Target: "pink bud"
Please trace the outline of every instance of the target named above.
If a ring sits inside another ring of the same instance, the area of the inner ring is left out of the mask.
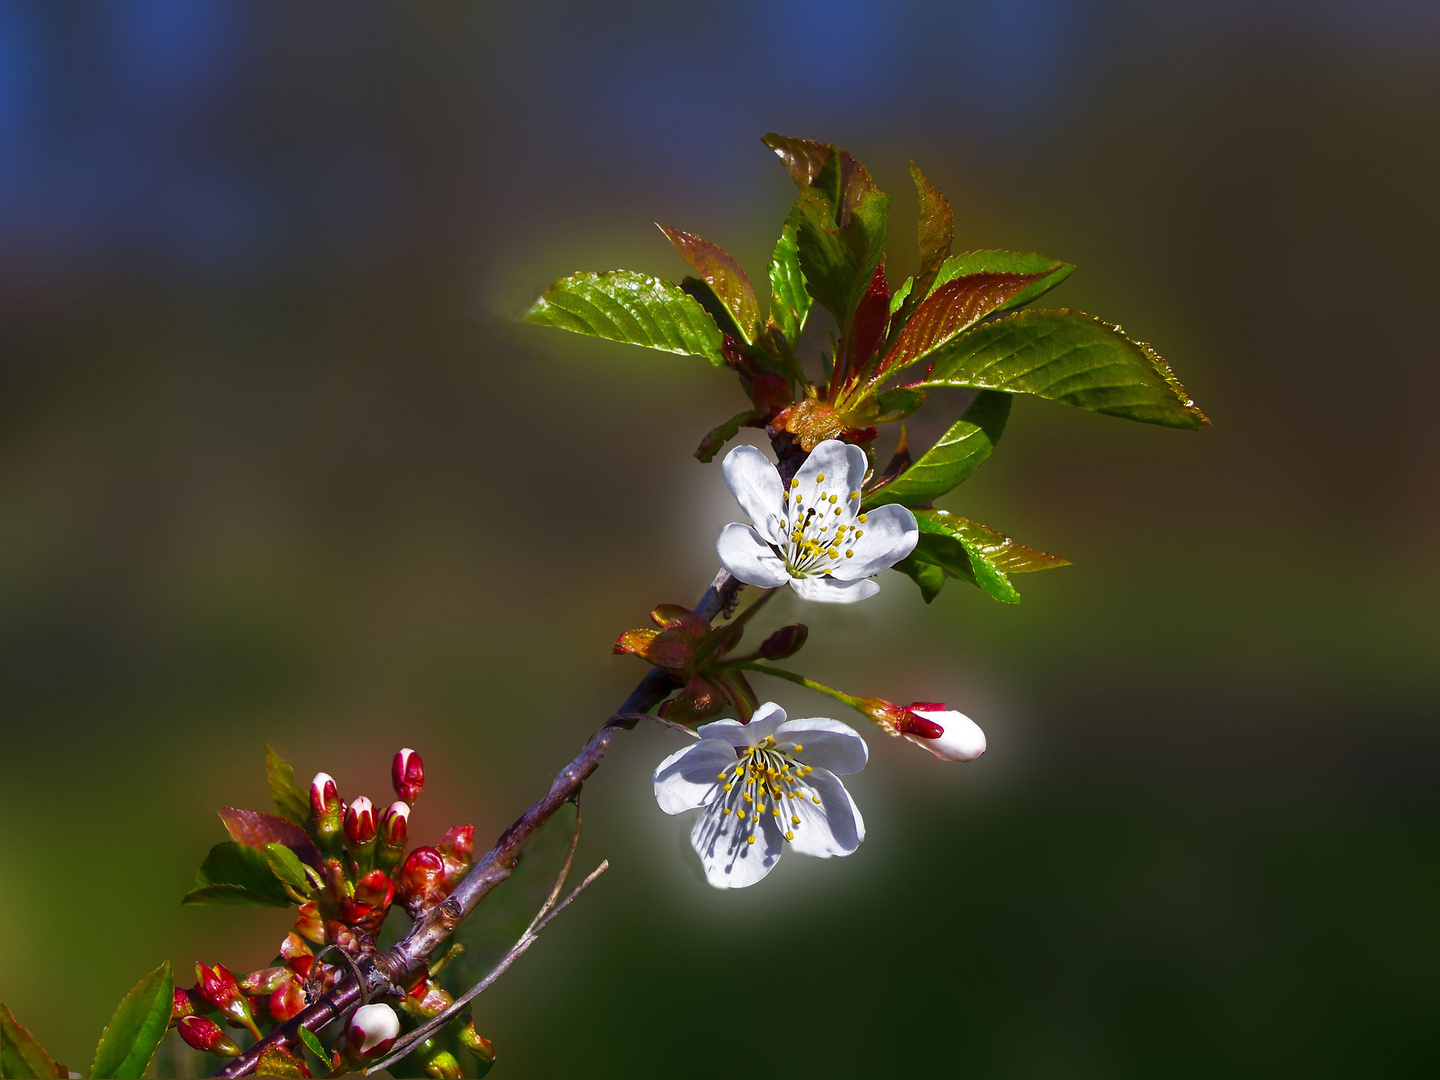
[[[905,708],[898,730],[909,740],[945,760],[970,761],[982,755],[986,749],[986,739],[982,730],[965,715],[957,711],[947,709],[943,703],[929,702],[916,702]]]
[[[401,871],[397,888],[397,896],[412,918],[417,918],[426,910],[444,900],[448,893],[445,883],[445,860],[436,848],[420,847],[411,852]]]
[[[302,1012],[306,1006],[306,996],[299,980],[293,977],[282,982],[271,993],[268,1000],[268,1008],[272,1017],[279,1022],[285,1022]]]
[[[383,1054],[393,1043],[400,1033],[400,1022],[395,1012],[388,1004],[373,1003],[356,1009],[350,1019],[345,1032],[346,1042],[352,1053],[362,1056]]]
[[[424,768],[422,758],[414,751],[405,747],[397,753],[392,764],[392,782],[395,792],[400,799],[412,804],[424,788]]]
[[[173,991],[172,1008],[172,1021],[177,1021],[182,1018],[193,1015],[196,1010],[196,1003],[191,991],[183,987],[175,987]]]
[[[410,807],[403,801],[396,801],[383,811],[379,823],[379,830],[385,844],[394,847],[403,848],[407,840]]]
[[[225,1057],[237,1057],[241,1052],[239,1047],[212,1021],[204,1017],[192,1015],[178,1019],[176,1026],[182,1039],[193,1048]]]
[[[344,817],[344,833],[347,848],[354,849],[362,848],[373,843],[376,838],[377,832],[373,806],[370,800],[363,795],[355,799],[346,810]]]
[[[323,815],[333,812],[339,803],[338,789],[333,777],[324,772],[318,772],[313,779],[310,791],[310,798],[312,814],[317,818]]]

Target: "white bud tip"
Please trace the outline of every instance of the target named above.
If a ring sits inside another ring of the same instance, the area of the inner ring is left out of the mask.
[[[357,814],[373,812],[373,805],[367,797],[363,796],[359,796],[350,804],[350,808]]]
[[[416,753],[413,749],[407,748],[402,748],[397,755],[402,764],[402,769],[408,766],[409,759]]]
[[[317,773],[312,781],[312,789],[323,792],[325,785],[328,784],[334,785],[338,788],[333,778],[328,773],[322,772]]]
[[[905,737],[944,760],[969,761],[976,759],[984,753],[987,745],[984,733],[970,718],[957,711],[912,710],[915,715],[938,725],[943,729],[941,737],[933,739],[909,735]]]
[[[393,1009],[387,1004],[376,1003],[362,1006],[352,1014],[347,1035],[349,1040],[362,1055],[383,1042],[395,1039],[400,1031],[400,1022]]]
[[[389,806],[385,812],[386,816],[399,816],[408,820],[408,816],[410,812],[410,808],[408,804],[398,800]]]

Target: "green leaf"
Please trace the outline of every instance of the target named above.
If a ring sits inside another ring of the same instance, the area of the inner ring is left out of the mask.
[[[1011,409],[1011,398],[1007,394],[985,391],[979,394],[958,421],[923,455],[894,479],[865,498],[865,508],[891,503],[916,506],[927,503],[951,490],[963,481],[988,458],[1004,430]]]
[[[308,822],[310,810],[308,794],[299,787],[292,767],[267,743],[266,748],[267,775],[271,797],[278,814],[285,819],[297,825],[303,826]]]
[[[257,1064],[256,1073],[260,1076],[287,1078],[291,1080],[300,1080],[310,1075],[302,1060],[289,1051],[281,1047],[270,1047],[263,1052]]]
[[[954,279],[975,274],[1009,274],[1038,275],[1037,280],[1025,290],[1012,297],[998,310],[1003,311],[1016,309],[1032,302],[1061,283],[1074,269],[1074,265],[1031,252],[1014,252],[1002,250],[981,250],[956,254],[945,260],[931,286],[932,290]]]
[[[910,294],[916,281],[913,277],[909,277],[900,285],[890,299],[889,314],[892,320]]]
[[[196,874],[195,887],[182,900],[183,904],[214,904],[290,907],[293,903],[267,862],[265,852],[233,841],[214,845]]]
[[[930,374],[908,386],[919,388],[939,386],[972,387],[1030,394],[1108,415],[1179,428],[1196,429],[1210,422],[1188,397],[1166,362],[1146,344],[1132,341],[1117,327],[1080,312],[1035,310],[1016,313],[976,328],[942,346],[933,356]]]
[[[805,325],[812,301],[799,263],[797,234],[799,218],[799,211],[793,208],[785,223],[773,253],[769,271],[771,292],[770,305],[770,319],[792,346],[798,341]]]
[[[278,880],[303,893],[310,892],[311,886],[300,860],[290,848],[281,843],[273,842],[265,845],[263,852],[267,866]]]
[[[91,1072],[91,1077],[136,1080],[143,1076],[160,1042],[167,1032],[173,1005],[173,984],[170,965],[167,961],[136,984],[118,1005],[98,1044]]]
[[[797,233],[798,256],[811,296],[834,315],[843,332],[848,330],[855,311],[882,257],[886,235],[890,199],[880,191],[872,189],[860,194],[853,210],[839,226],[835,221],[836,211],[829,199],[816,195],[803,196],[795,205],[799,215]]]
[[[754,410],[747,410],[732,417],[709,432],[694,452],[693,456],[703,463],[709,463],[719,450],[731,439],[735,437],[742,426],[760,426],[760,414]]]
[[[1070,564],[1067,560],[1023,546],[989,527],[943,511],[924,509],[916,511],[916,519],[921,533],[915,551],[896,567],[916,581],[927,603],[940,591],[944,577],[956,577],[975,585],[1002,602],[1017,603],[1021,597],[1007,578],[1009,574],[1037,571]]]
[[[677,285],[635,272],[615,271],[602,273],[582,272],[554,282],[524,317],[529,321],[592,336],[674,353],[704,357],[717,367],[724,364],[721,332],[705,309]]]
[[[916,277],[916,292],[918,299],[926,297],[949,252],[953,238],[953,213],[946,199],[929,181],[912,160],[910,164],[910,173],[917,190],[918,212],[918,240],[920,264]]]
[[[299,1032],[300,1038],[304,1045],[324,1063],[328,1065],[330,1060],[324,1047],[315,1033],[308,1028],[300,1027]]]
[[[69,1075],[67,1069],[53,1060],[31,1033],[17,1022],[7,1006],[0,1002],[0,1077],[22,1080],[49,1080],[56,1077],[63,1078]]]
[[[731,315],[746,344],[754,344],[759,320],[758,303],[750,280],[738,263],[720,247],[693,234],[661,225],[661,230],[679,253],[695,270]]]

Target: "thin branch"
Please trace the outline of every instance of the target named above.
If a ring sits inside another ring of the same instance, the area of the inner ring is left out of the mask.
[[[452,1004],[407,1035],[404,1040],[395,1044],[390,1055],[380,1062],[364,1069],[366,1076],[383,1069],[408,1054],[418,1043],[431,1036],[467,1007],[471,1001],[490,986],[524,954],[538,938],[540,931],[608,869],[608,860],[604,860],[562,901],[551,910],[543,909],[532,923],[511,948],[482,980],[455,1000]]]

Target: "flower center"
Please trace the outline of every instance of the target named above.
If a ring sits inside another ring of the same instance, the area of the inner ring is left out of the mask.
[[[732,814],[748,824],[747,843],[754,844],[763,815],[769,814],[783,831],[784,840],[794,840],[794,830],[801,827],[802,820],[794,800],[808,801],[816,805],[822,805],[820,793],[804,779],[815,770],[794,756],[804,748],[798,744],[789,749],[781,749],[773,736],[768,736],[759,745],[737,752],[738,759],[735,765],[718,774],[717,778],[723,785],[722,817]]]
[[[815,478],[808,502],[799,478],[793,478],[783,496],[781,530],[784,535],[784,549],[779,552],[790,575],[801,578],[826,574],[841,561],[854,557],[853,543],[864,535],[865,514],[859,513],[860,493],[852,490],[842,504],[838,494],[826,492],[823,487],[824,473]]]

